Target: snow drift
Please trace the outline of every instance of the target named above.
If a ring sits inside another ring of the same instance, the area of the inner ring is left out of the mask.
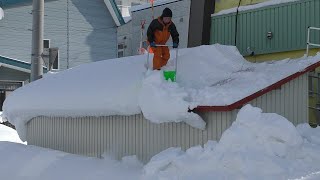
[[[135,156],[124,157],[121,161],[112,160],[111,156],[103,159],[79,156],[29,145],[27,146],[19,144],[4,142],[0,142],[0,157],[1,161],[0,166],[1,171],[0,179],[30,179],[34,180],[51,179],[128,179],[136,180],[140,179],[147,180],[175,180],[180,179],[187,180],[202,179],[200,180],[223,179],[244,179],[249,180],[266,179],[294,179],[298,180],[313,179],[319,179],[320,175],[320,141],[319,143],[320,128],[312,128],[307,124],[301,124],[296,128],[286,119],[276,114],[270,113],[263,113],[261,109],[246,105],[239,112],[237,118],[230,128],[224,132],[219,142],[214,141],[210,141],[202,147],[198,146],[190,148],[186,151],[182,151],[181,148],[170,148],[154,156],[149,163],[143,166]],[[0,127],[0,139],[3,130]]]
[[[320,128],[313,129],[307,124],[300,125],[296,128],[293,124],[283,117],[279,115],[271,113],[263,113],[261,109],[246,104],[239,112],[236,120],[229,129],[224,132],[219,142],[209,141],[204,147],[198,146],[193,147],[184,152],[179,148],[170,148],[158,154],[152,158],[148,164],[144,166],[144,179],[227,179],[291,179],[300,178],[307,175],[315,175],[319,174],[320,159],[318,155],[320,151],[320,141],[313,137],[320,133]]]

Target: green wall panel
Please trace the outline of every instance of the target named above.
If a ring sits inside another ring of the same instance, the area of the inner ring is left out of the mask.
[[[252,10],[238,12],[237,23],[237,46],[242,55],[248,55],[247,49],[248,47],[256,53],[254,54],[265,54],[279,52],[306,49],[307,29],[308,26],[320,27],[320,0],[302,0],[302,1],[287,3],[264,7]],[[229,45],[235,45],[236,13],[232,13],[226,15],[214,16],[212,17],[211,32],[211,44],[217,43]],[[312,31],[310,35],[310,40],[316,43],[320,43],[320,31]],[[273,38],[271,39],[266,38],[269,31],[273,33]]]

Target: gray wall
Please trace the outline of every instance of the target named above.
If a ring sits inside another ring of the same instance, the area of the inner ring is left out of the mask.
[[[117,43],[116,26],[104,2],[100,0],[54,0],[45,2],[45,26],[44,39],[51,39],[51,47],[59,47],[59,52],[60,68],[65,70],[68,66],[71,67],[84,63],[113,58],[117,57]],[[8,8],[4,9],[5,13],[5,18],[0,21],[0,55],[29,62],[31,59],[31,42],[32,14],[31,16],[32,6],[30,2],[28,4],[12,6]]]
[[[31,120],[27,125],[27,140],[29,145],[34,145],[68,152],[78,154],[100,157],[103,152],[106,151],[118,158],[128,155],[137,155],[140,160],[146,162],[154,155],[170,147],[182,147],[184,150],[195,145],[202,145],[209,140],[219,140],[222,134],[232,123],[235,120],[238,109],[227,112],[215,112],[199,113],[207,123],[206,129],[202,130],[191,127],[184,123],[169,123],[155,124],[143,118],[142,114],[130,116],[89,117],[74,118],[52,117],[37,117]],[[281,87],[251,101],[250,104],[262,108],[264,112],[270,112],[277,113],[285,117],[295,125],[308,122],[308,75],[306,74],[289,82]]]
[[[124,56],[129,56],[138,54],[137,53],[137,49],[134,49],[133,51],[132,42],[132,21],[129,21],[129,22],[119,27],[118,27],[117,31],[118,39],[118,44],[124,44],[126,46],[123,50],[124,54]],[[136,45],[134,48],[138,48]],[[117,51],[121,51],[120,49]],[[140,33],[139,36],[140,38]]]

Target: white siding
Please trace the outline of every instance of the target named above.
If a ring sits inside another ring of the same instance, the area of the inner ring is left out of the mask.
[[[155,124],[143,118],[143,115],[123,116],[67,118],[57,117],[36,117],[28,123],[27,138],[28,144],[40,146],[77,154],[100,157],[103,152],[111,154],[118,158],[128,155],[137,155],[140,160],[146,162],[154,155],[170,147],[182,147],[184,150],[195,145],[202,145],[209,140],[219,140],[222,134],[232,123],[235,120],[238,109],[228,112],[215,112],[199,113],[207,123],[206,129],[204,131],[191,127],[184,123],[171,123]],[[275,90],[253,100],[250,103],[263,109],[264,112],[274,112],[284,116],[295,125],[307,122],[308,116],[308,78],[306,74],[282,86],[281,89]]]
[[[5,13],[5,18],[0,21],[0,55],[9,57],[29,62],[31,61],[31,44],[32,30],[31,32],[32,26],[32,14],[31,16],[32,6],[27,4],[26,6],[14,7],[8,9],[4,9]]]
[[[116,26],[104,2],[100,0],[54,0],[45,2],[45,19],[44,39],[50,39],[51,47],[59,47],[60,69],[66,69],[69,63],[69,67],[73,67],[83,63],[114,58],[117,56],[117,37]],[[4,56],[29,62],[31,61],[32,13],[32,5],[29,3],[22,5],[18,5],[5,9],[6,17],[0,21],[0,54]],[[69,57],[68,54],[68,44],[69,46]]]

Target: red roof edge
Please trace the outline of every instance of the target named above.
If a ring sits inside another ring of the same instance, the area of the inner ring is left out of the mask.
[[[300,71],[285,78],[261,90],[236,102],[230,105],[222,106],[199,106],[192,110],[192,111],[201,112],[220,111],[231,111],[235,109],[240,108],[245,104],[256,98],[265,94],[271,91],[281,87],[284,84],[302,75],[315,69],[320,66],[320,61],[318,62],[313,64],[309,66],[302,71]]]

